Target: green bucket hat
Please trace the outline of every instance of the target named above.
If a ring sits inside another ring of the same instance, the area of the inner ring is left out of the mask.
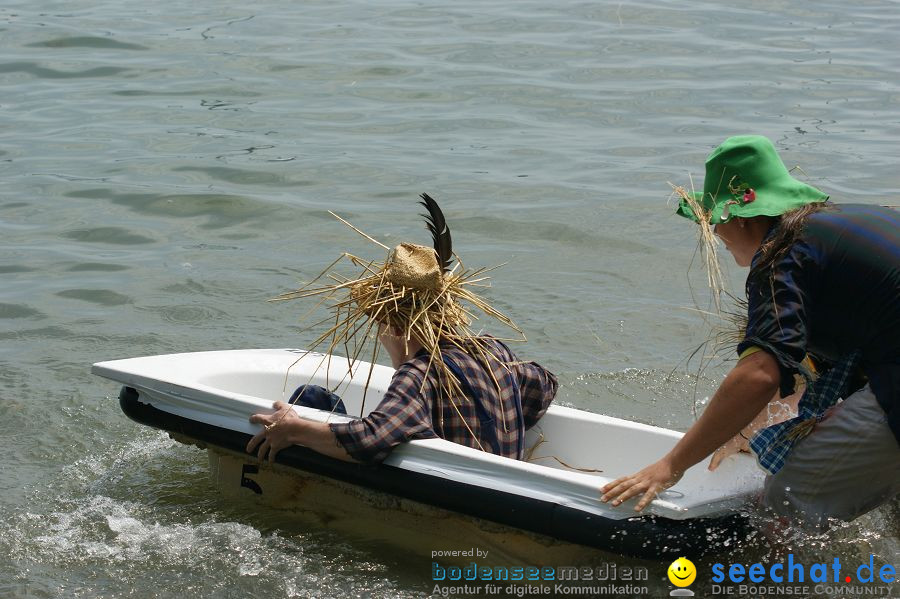
[[[793,178],[784,165],[770,140],[764,136],[747,136],[730,137],[707,157],[703,192],[692,193],[693,197],[709,216],[709,225],[724,223],[735,217],[748,218],[758,216],[778,216],[809,203],[826,201],[830,197],[817,189]],[[676,213],[699,223],[700,219],[686,199],[682,198]]]

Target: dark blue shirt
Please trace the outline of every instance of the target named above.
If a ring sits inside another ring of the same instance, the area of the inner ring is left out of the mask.
[[[801,362],[807,353],[825,363],[834,363],[858,348],[861,352],[861,366],[878,401],[887,414],[890,428],[900,444],[900,287],[900,214],[891,209],[868,205],[843,204],[809,215],[799,238],[774,267],[774,276],[754,276],[759,253],[754,258],[747,284],[748,326],[745,339],[738,346],[739,353],[752,346],[758,346],[775,356],[781,371],[781,394],[785,395],[793,391],[795,373],[802,371]]]

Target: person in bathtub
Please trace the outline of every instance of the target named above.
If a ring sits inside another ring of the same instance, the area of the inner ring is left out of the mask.
[[[388,353],[395,371],[388,389],[376,408],[367,416],[344,423],[321,423],[299,418],[289,403],[343,412],[341,399],[324,389],[310,385],[297,389],[290,403],[274,402],[275,413],[251,415],[250,421],[264,426],[247,444],[247,451],[272,463],[281,449],[297,444],[340,460],[373,463],[382,462],[398,444],[415,439],[441,438],[501,456],[523,460],[525,432],[543,416],[557,392],[558,382],[554,375],[536,363],[522,361],[498,338],[476,334],[469,328],[472,307],[521,333],[510,320],[471,290],[484,281],[483,270],[465,270],[459,262],[451,268],[454,258],[449,230],[437,203],[426,194],[422,194],[428,227],[434,239],[434,248],[407,243],[396,246],[381,265],[346,254],[350,262],[364,270],[357,279],[285,294],[278,299],[324,296],[334,300],[335,324],[322,338],[331,340],[331,348],[348,343],[351,338],[377,331],[379,343]]]

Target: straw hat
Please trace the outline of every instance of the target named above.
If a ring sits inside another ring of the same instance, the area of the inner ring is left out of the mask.
[[[460,287],[465,281],[458,280],[452,272],[445,272],[439,264],[436,251],[430,247],[409,243],[401,243],[391,250],[384,264],[376,268],[375,272],[351,283],[349,298],[358,310],[373,321],[393,326],[407,333],[406,339],[417,339],[429,348],[425,340],[434,337],[436,342],[441,339],[456,338],[460,340],[471,336],[468,332],[457,330],[470,324],[465,311],[456,300],[465,299],[486,311],[492,310],[484,301],[470,293],[463,293]]]
[[[387,262],[386,280],[393,284],[414,289],[429,290],[439,292],[443,289],[444,284],[442,271],[438,264],[436,251],[429,247],[408,243],[402,243],[396,246],[389,256]]]
[[[405,341],[416,340],[431,354],[431,367],[437,369],[442,387],[438,396],[449,397],[452,402],[465,399],[458,382],[441,357],[441,345],[451,344],[486,364],[497,363],[489,347],[470,326],[479,314],[492,318],[517,332],[518,338],[505,341],[525,341],[521,330],[506,316],[473,291],[474,287],[487,286],[486,268],[467,271],[453,251],[451,236],[439,206],[428,194],[421,194],[422,204],[428,211],[425,224],[432,235],[434,248],[411,243],[402,243],[391,249],[336,216],[340,220],[388,252],[384,262],[365,260],[346,252],[309,284],[326,276],[333,283],[317,287],[308,286],[276,297],[276,301],[302,298],[319,297],[330,304],[332,315],[321,322],[331,322],[331,327],[315,341],[311,349],[328,342],[327,355],[337,349],[350,348],[350,359],[354,361],[359,357],[366,342],[381,323],[401,330]],[[354,277],[343,277],[333,270],[343,258],[362,270]],[[379,344],[375,343],[370,360],[375,363]]]

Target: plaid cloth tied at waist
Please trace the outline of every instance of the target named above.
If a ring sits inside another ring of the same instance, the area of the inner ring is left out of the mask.
[[[794,446],[811,432],[817,423],[823,419],[827,411],[840,399],[847,396],[859,359],[860,351],[853,351],[813,381],[807,381],[807,386],[799,403],[797,416],[759,431],[751,438],[750,447],[756,456],[760,466],[770,474],[775,474],[781,469]]]

